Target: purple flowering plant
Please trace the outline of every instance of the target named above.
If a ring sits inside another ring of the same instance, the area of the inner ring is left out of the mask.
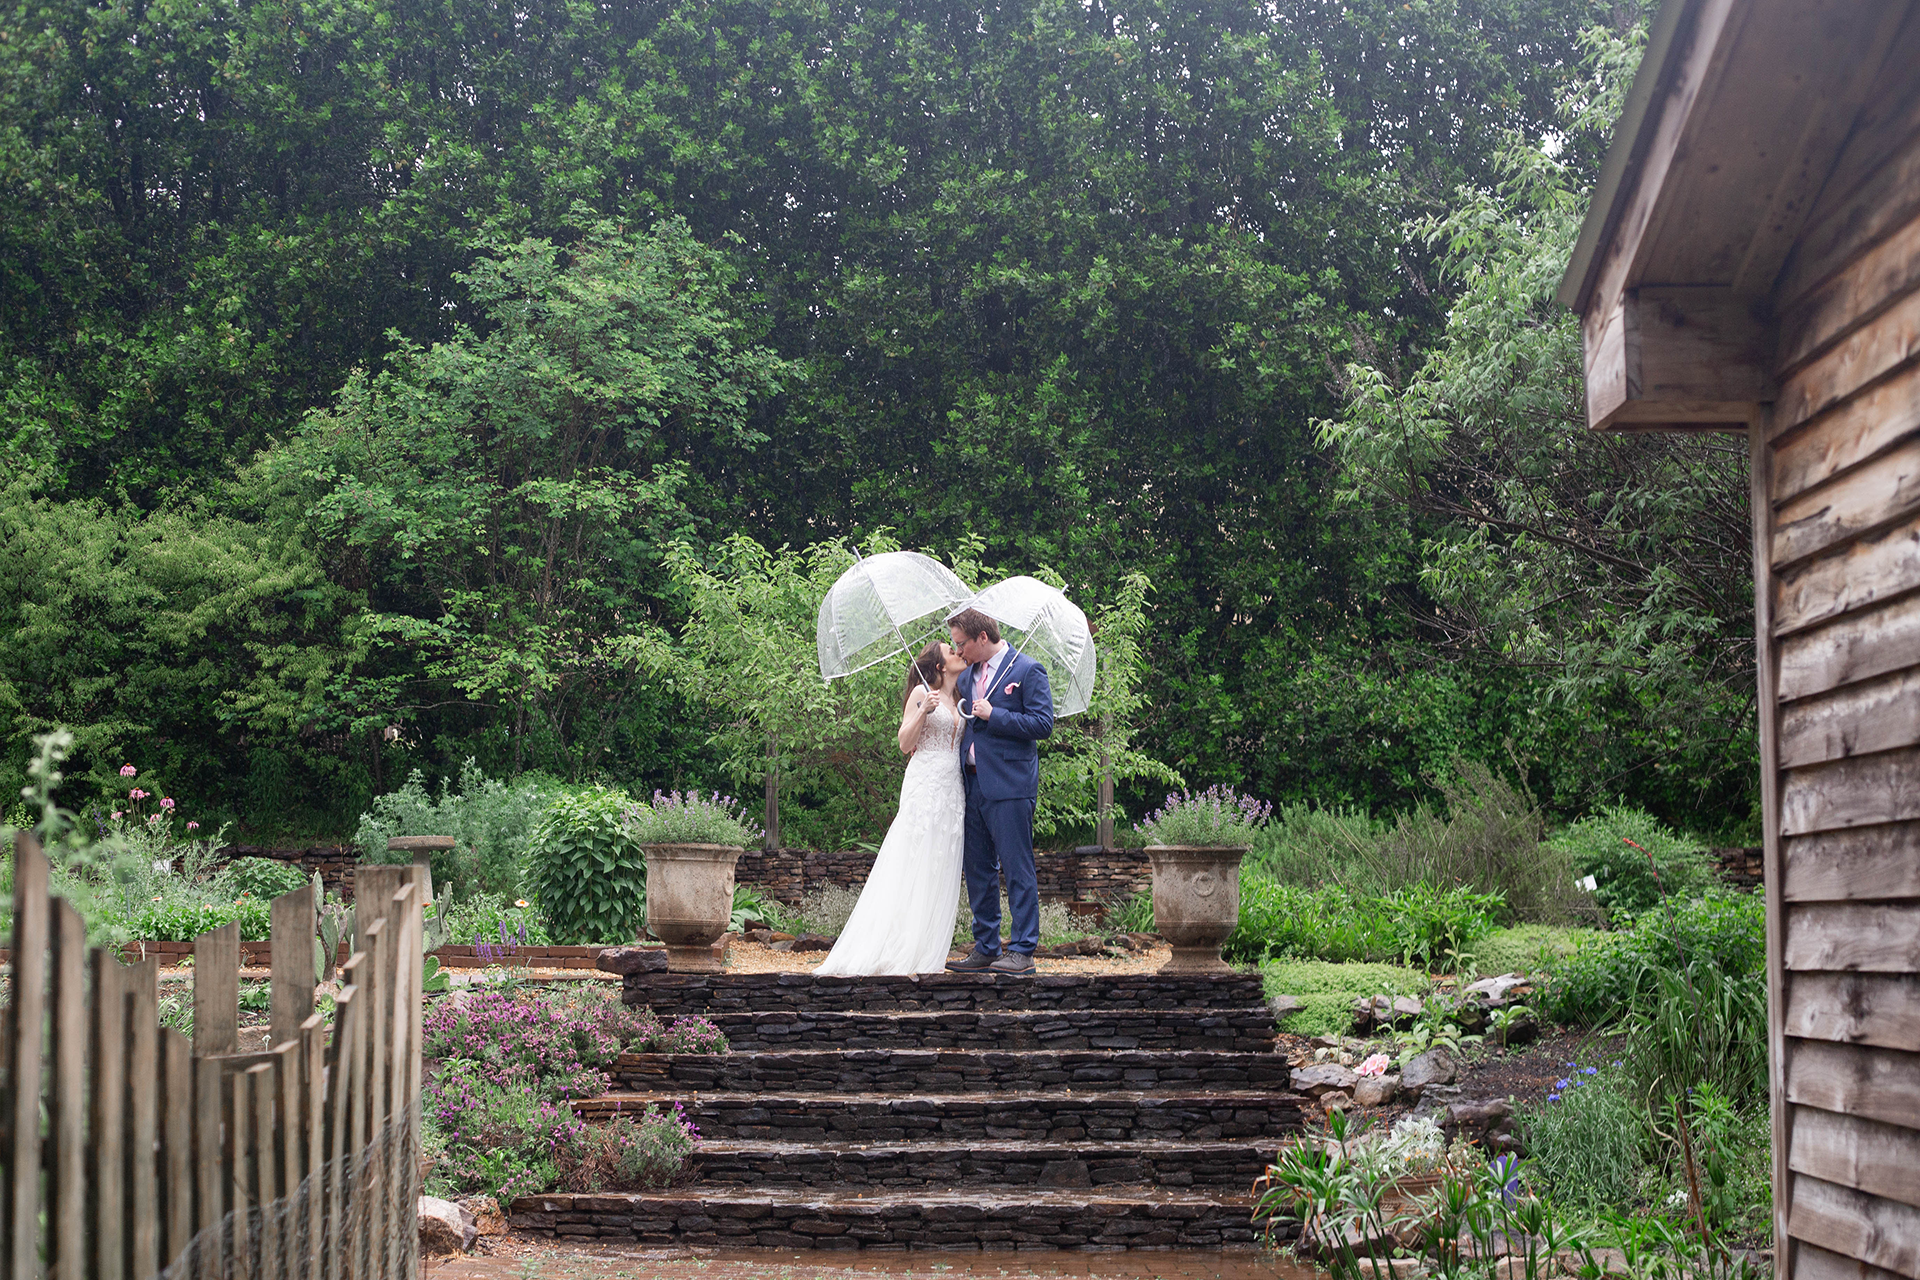
[[[699,1134],[677,1107],[667,1111],[650,1106],[606,1125],[589,1125],[574,1116],[571,1102],[604,1094],[610,1082],[606,1070],[622,1052],[726,1053],[726,1037],[705,1018],[684,1017],[665,1027],[648,1009],[629,1009],[610,992],[590,987],[547,995],[486,990],[435,1003],[424,1020],[424,1049],[439,1066],[426,1086],[426,1143],[434,1161],[430,1184],[452,1194],[489,1193],[503,1200],[560,1186],[575,1190],[665,1186],[677,1177]]]
[[[1149,846],[1233,847],[1249,845],[1272,814],[1272,804],[1237,792],[1231,786],[1217,785],[1202,792],[1183,791],[1168,794],[1162,807],[1150,813],[1135,828]]]
[[[703,796],[698,790],[662,792],[655,790],[650,804],[629,806],[625,815],[625,825],[632,839],[638,844],[711,844],[750,848],[760,843],[764,834],[735,798],[715,791]]]

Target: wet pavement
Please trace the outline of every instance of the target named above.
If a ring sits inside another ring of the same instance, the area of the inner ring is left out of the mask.
[[[1002,1280],[1083,1277],[1113,1280],[1322,1280],[1324,1273],[1287,1255],[1260,1250],[1219,1251],[1037,1252],[797,1253],[785,1250],[736,1251],[643,1248],[615,1243],[558,1245],[538,1240],[497,1237],[488,1240],[491,1255],[422,1260],[423,1280],[917,1280]]]

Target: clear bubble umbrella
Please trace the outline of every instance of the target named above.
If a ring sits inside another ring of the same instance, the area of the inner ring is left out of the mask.
[[[897,655],[911,657],[928,637],[945,634],[945,618],[973,593],[950,569],[928,556],[914,551],[896,551],[863,558],[855,551],[856,561],[832,586],[820,606],[815,629],[820,672],[826,680],[848,675]]]
[[[960,606],[977,609],[995,620],[1014,647],[1041,662],[1048,672],[1056,717],[1070,716],[1089,709],[1096,677],[1096,652],[1087,618],[1059,589],[1023,574],[987,587]]]

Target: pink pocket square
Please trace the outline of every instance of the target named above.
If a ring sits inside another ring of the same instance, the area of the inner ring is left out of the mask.
[[[1003,695],[1011,695],[1019,686],[1018,682],[1008,683],[1003,690]]]

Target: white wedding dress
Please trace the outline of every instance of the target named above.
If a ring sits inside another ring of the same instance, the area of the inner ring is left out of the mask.
[[[962,724],[957,712],[941,701],[924,720],[919,742],[906,767],[897,813],[878,852],[854,910],[826,959],[812,972],[830,976],[903,975],[943,972],[952,944],[962,877],[965,799],[958,758]]]

